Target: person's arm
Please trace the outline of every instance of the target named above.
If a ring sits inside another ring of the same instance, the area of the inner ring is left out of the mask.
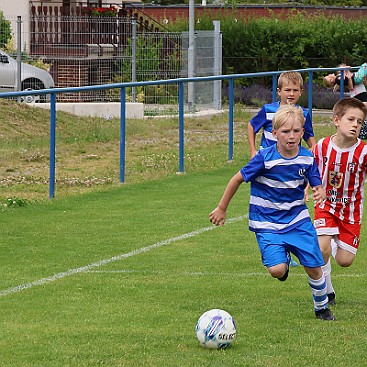
[[[316,204],[321,204],[326,198],[326,194],[325,189],[321,186],[323,185],[319,185],[312,188],[313,194],[313,198]]]
[[[367,76],[367,63],[365,63],[361,65],[359,69],[355,74],[354,72],[354,80],[355,84],[359,84],[363,83],[363,78]]]
[[[313,195],[315,202],[318,202],[321,196],[325,195],[324,199],[321,200],[321,202],[326,198],[326,194],[323,188],[322,187],[322,181],[320,175],[320,174],[317,163],[318,161],[318,152],[317,148],[318,148],[317,142],[312,149],[310,149],[312,152],[314,157],[314,161],[308,172],[306,176],[308,180],[308,182],[307,186],[305,190],[305,201],[308,202],[309,200],[309,190],[312,186]],[[319,190],[319,187],[321,187],[321,190]]]
[[[247,129],[247,134],[250,150],[250,158],[254,157],[255,156],[257,152],[255,144],[255,139],[256,135],[253,127],[249,121]]]
[[[308,146],[311,151],[313,150],[317,143],[317,142],[314,136],[311,137],[310,136],[306,142]],[[311,187],[309,183],[308,183],[304,191],[304,198],[307,203],[309,200],[309,190]]]
[[[255,140],[256,136],[256,133],[260,131],[260,129],[264,128],[264,126],[266,123],[266,105],[264,105],[253,118],[249,121],[247,129],[247,134],[250,150],[250,159],[254,157],[255,156],[257,152]]]
[[[312,150],[314,146],[315,146],[317,142],[314,136],[312,136],[308,138],[306,142],[310,150]]]
[[[306,142],[311,151],[317,142],[314,136],[313,125],[312,126],[311,116],[308,110],[307,109],[303,109],[304,111],[305,122],[304,127],[304,133],[303,138]]]
[[[350,92],[351,91],[354,89],[353,81],[352,76],[353,78],[353,72],[352,74],[349,70],[345,70],[345,79],[347,79],[347,86]]]
[[[225,224],[226,211],[231,200],[237,191],[239,187],[244,181],[242,174],[239,172],[233,176],[229,182],[220,201],[218,205],[209,215],[210,222],[217,226]]]
[[[316,144],[312,151],[312,152],[314,156],[314,161],[306,177],[307,177],[312,188],[314,202],[317,204],[321,204],[325,199],[326,201],[326,193],[325,189],[322,185],[322,181],[318,167],[318,163],[320,158],[319,156],[319,152],[318,148],[321,146],[324,139],[321,139],[318,144]]]

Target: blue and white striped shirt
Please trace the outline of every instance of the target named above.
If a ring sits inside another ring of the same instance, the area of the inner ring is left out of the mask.
[[[259,132],[262,127],[263,131],[260,146],[261,148],[265,148],[275,144],[277,139],[272,135],[272,121],[274,116],[276,112],[280,106],[280,102],[273,102],[275,103],[267,104],[263,105],[259,112],[252,118],[250,122],[254,130],[255,134]],[[311,136],[312,138],[314,135],[311,118],[308,109],[301,107],[305,118],[305,122],[304,127],[305,130],[303,138],[306,142]]]
[[[251,188],[249,214],[249,230],[256,232],[262,232],[283,233],[295,228],[306,221],[311,221],[308,209],[305,203],[304,196],[304,190],[309,181],[312,187],[321,185],[321,178],[314,158],[311,152],[305,148],[300,146],[298,155],[293,158],[285,158],[280,155],[275,144],[270,147],[261,149],[241,171],[244,181],[251,183]]]

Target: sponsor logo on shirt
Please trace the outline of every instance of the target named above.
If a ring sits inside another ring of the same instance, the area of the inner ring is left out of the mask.
[[[327,191],[327,200],[332,203],[338,203],[347,204],[350,200],[350,198],[348,197],[341,197],[342,194],[336,190],[335,189],[331,189]]]
[[[314,221],[314,226],[315,228],[324,227],[326,226],[326,222],[324,218],[321,218]]]
[[[347,170],[350,172],[355,172],[355,171],[357,164],[358,163],[353,162],[349,162],[347,165]]]

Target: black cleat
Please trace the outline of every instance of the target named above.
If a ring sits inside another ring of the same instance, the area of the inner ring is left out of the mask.
[[[287,269],[283,276],[280,278],[277,279],[280,281],[284,281],[288,278],[289,272],[289,267],[287,267]]]
[[[291,261],[292,260],[289,252],[287,250],[287,269],[283,276],[277,279],[280,281],[285,281],[288,277],[289,273],[289,269]]]
[[[329,308],[325,308],[327,309],[323,309],[315,311],[316,318],[318,319],[330,321],[335,321],[336,319]]]
[[[333,292],[328,294],[327,293],[328,299],[328,305],[333,306],[336,304],[335,299],[335,293]]]

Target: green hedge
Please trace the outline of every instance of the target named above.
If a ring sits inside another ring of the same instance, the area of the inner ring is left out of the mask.
[[[333,67],[342,62],[356,67],[366,61],[367,45],[367,22],[363,20],[347,20],[339,16],[327,17],[322,14],[311,16],[296,12],[285,20],[281,20],[272,15],[268,18],[251,18],[247,20],[236,18],[235,12],[229,16],[219,15],[208,12],[195,23],[196,30],[208,30],[213,29],[213,20],[220,20],[223,43],[223,74],[296,69],[312,67]],[[180,19],[171,28],[177,31],[188,30],[188,23],[187,19]]]

